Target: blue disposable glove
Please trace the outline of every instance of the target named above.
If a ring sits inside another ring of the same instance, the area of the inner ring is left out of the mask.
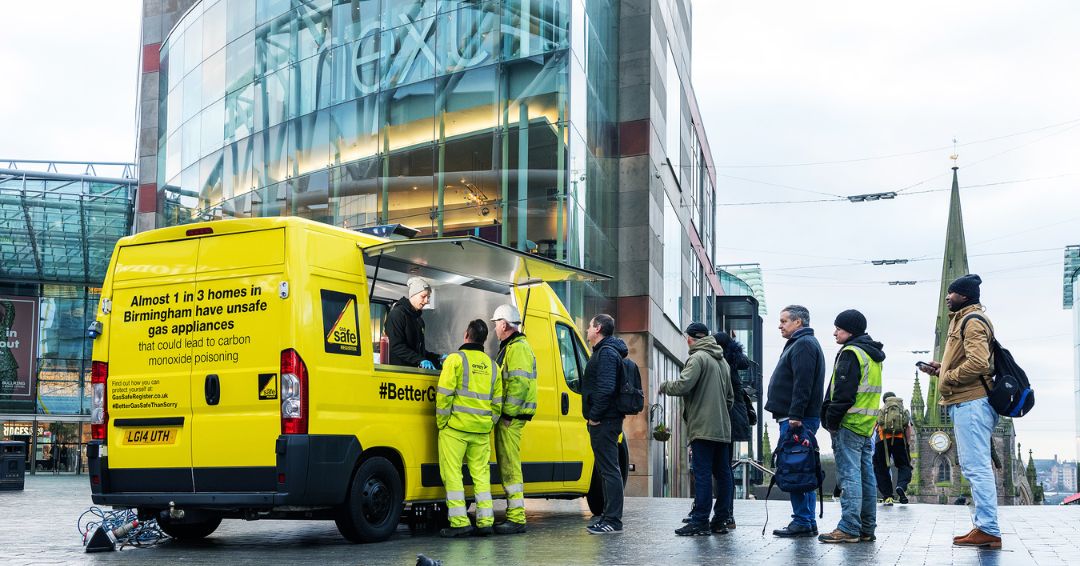
[[[436,369],[434,365],[431,361],[427,360],[423,360],[425,361],[422,361],[419,367],[422,369],[430,370],[434,370]]]

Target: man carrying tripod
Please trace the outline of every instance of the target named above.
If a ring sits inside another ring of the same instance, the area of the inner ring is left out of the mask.
[[[912,437],[910,413],[904,409],[903,400],[890,391],[883,394],[883,405],[878,414],[876,430],[877,435],[873,460],[873,465],[879,491],[885,505],[893,505],[894,497],[902,504],[908,504],[908,499],[906,491],[912,479],[912,469],[908,439]],[[890,470],[890,462],[898,470],[896,488],[894,493]]]

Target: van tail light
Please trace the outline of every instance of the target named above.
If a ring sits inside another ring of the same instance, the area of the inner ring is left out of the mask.
[[[105,440],[107,435],[107,427],[109,418],[106,405],[107,395],[108,363],[93,360],[91,370],[91,384],[92,388],[91,403],[91,439],[96,440]]]
[[[308,372],[305,364],[294,349],[282,350],[280,359],[281,393],[281,434],[307,434],[308,430],[309,405],[308,400]]]

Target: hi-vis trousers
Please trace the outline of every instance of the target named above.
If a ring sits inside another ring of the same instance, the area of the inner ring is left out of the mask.
[[[505,419],[501,419],[495,426],[495,441],[496,453],[501,479],[507,498],[507,506],[506,517],[509,522],[522,524],[526,523],[524,504],[523,479],[520,452],[521,438],[526,421],[518,419],[512,419],[508,425]]]
[[[447,493],[447,505],[451,527],[464,527],[470,525],[465,502],[462,467],[463,461],[467,464],[472,479],[477,507],[476,526],[480,527],[493,526],[494,518],[490,488],[490,473],[489,469],[490,449],[489,434],[463,432],[447,427],[439,431],[438,443],[440,474]]]

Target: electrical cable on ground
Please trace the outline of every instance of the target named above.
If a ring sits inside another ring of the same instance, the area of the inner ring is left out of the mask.
[[[117,538],[118,550],[126,546],[139,547],[149,547],[160,543],[170,538],[160,530],[156,520],[152,518],[145,521],[138,521],[134,509],[105,511],[94,505],[82,513],[77,520],[77,527],[84,546],[90,541],[92,535],[99,527],[108,532],[112,532],[132,523],[137,523],[129,532]]]

